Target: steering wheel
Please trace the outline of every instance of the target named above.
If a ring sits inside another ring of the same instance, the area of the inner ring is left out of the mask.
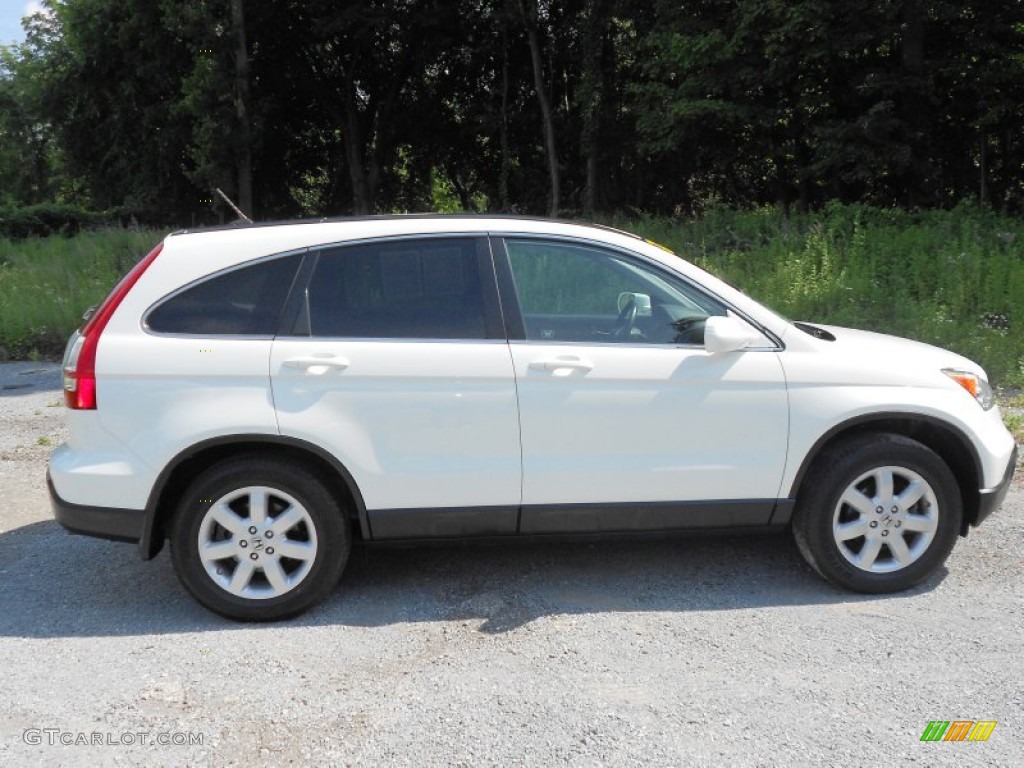
[[[611,332],[611,337],[617,340],[624,340],[629,338],[638,313],[637,303],[632,297],[624,307],[620,311]]]
[[[684,317],[671,323],[675,331],[675,336],[671,343],[680,344],[702,344],[706,319],[703,315],[693,317]]]

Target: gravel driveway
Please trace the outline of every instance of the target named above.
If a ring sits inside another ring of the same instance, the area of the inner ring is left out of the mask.
[[[1002,511],[957,546],[945,572],[915,590],[891,597],[860,597],[833,589],[804,567],[789,537],[707,538],[620,542],[355,551],[342,586],[331,600],[300,619],[271,626],[235,625],[203,611],[177,586],[166,551],[150,564],[139,560],[132,546],[67,535],[51,519],[44,482],[46,456],[65,437],[57,365],[17,363],[0,365],[0,712],[0,765],[423,765],[1018,766],[1024,765],[1024,493],[1019,480]],[[988,742],[922,742],[918,740],[930,720],[998,720]]]

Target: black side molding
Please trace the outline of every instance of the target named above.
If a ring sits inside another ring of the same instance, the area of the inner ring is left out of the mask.
[[[686,502],[634,502],[599,504],[567,504],[441,508],[411,508],[366,510],[373,541],[440,539],[518,535],[628,533],[699,529],[722,529],[756,527],[786,522],[792,505],[790,500],[759,499],[755,500],[725,500]],[[782,508],[776,520],[772,518],[778,503]]]
[[[483,506],[479,507],[436,508],[408,508],[368,510],[367,515],[373,540],[461,538],[465,537],[515,535],[519,513],[519,506]]]
[[[776,505],[776,499],[757,499],[753,500],[722,500],[675,502],[636,502],[596,504],[523,505],[519,531],[524,534],[626,532],[763,526],[769,524]]]

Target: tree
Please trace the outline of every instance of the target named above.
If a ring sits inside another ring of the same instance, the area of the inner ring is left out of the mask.
[[[11,50],[0,48],[0,204],[35,204],[52,198],[56,192],[54,185],[59,160],[49,125],[38,117],[37,103],[39,94],[31,89],[32,80],[27,72],[33,65],[31,58],[22,56],[17,48]]]
[[[538,0],[518,0],[521,18],[526,30],[532,65],[537,100],[540,110],[542,128],[549,175],[549,216],[557,216],[560,209],[560,175],[552,111],[544,80],[540,34],[541,17]]]
[[[835,199],[912,207],[953,205],[967,196],[1000,207],[1024,209],[1024,144],[1017,135],[1024,116],[1024,4],[1011,0],[845,0],[753,0],[629,3],[613,0],[409,0],[341,5],[322,0],[246,3],[242,0],[44,0],[49,13],[33,18],[26,43],[6,55],[0,74],[0,193],[9,204],[71,199],[99,208],[117,208],[152,223],[198,224],[224,214],[210,204],[212,188],[221,187],[247,211],[270,217],[442,208],[596,215],[609,210],[698,211],[714,203],[807,208]]]
[[[234,98],[238,137],[237,148],[237,172],[239,205],[242,211],[251,217],[255,212],[253,208],[252,145],[250,125],[249,57],[246,39],[244,8],[243,0],[231,0],[231,26],[234,55]]]
[[[193,209],[198,196],[183,173],[189,126],[173,114],[168,95],[175,96],[191,52],[180,42],[167,38],[158,6],[129,0],[80,0],[72,3],[46,3],[51,15],[29,30],[26,52],[34,60],[40,80],[39,109],[61,147],[70,175],[83,177],[92,204],[100,209],[125,206],[144,218],[162,221],[170,214]]]

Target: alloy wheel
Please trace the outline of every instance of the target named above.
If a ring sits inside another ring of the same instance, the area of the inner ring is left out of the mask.
[[[859,569],[872,573],[889,573],[903,569],[915,562],[927,551],[938,529],[940,511],[934,489],[921,475],[907,468],[898,466],[881,466],[860,475],[844,490],[834,510],[832,530],[835,542],[844,558]]]
[[[233,491],[216,500],[206,512],[200,525],[197,544],[199,557],[209,577],[220,587],[233,595],[249,599],[267,599],[279,597],[292,590],[307,577],[315,561],[318,545],[315,527],[307,509],[292,496],[280,490],[264,486],[248,486]]]

